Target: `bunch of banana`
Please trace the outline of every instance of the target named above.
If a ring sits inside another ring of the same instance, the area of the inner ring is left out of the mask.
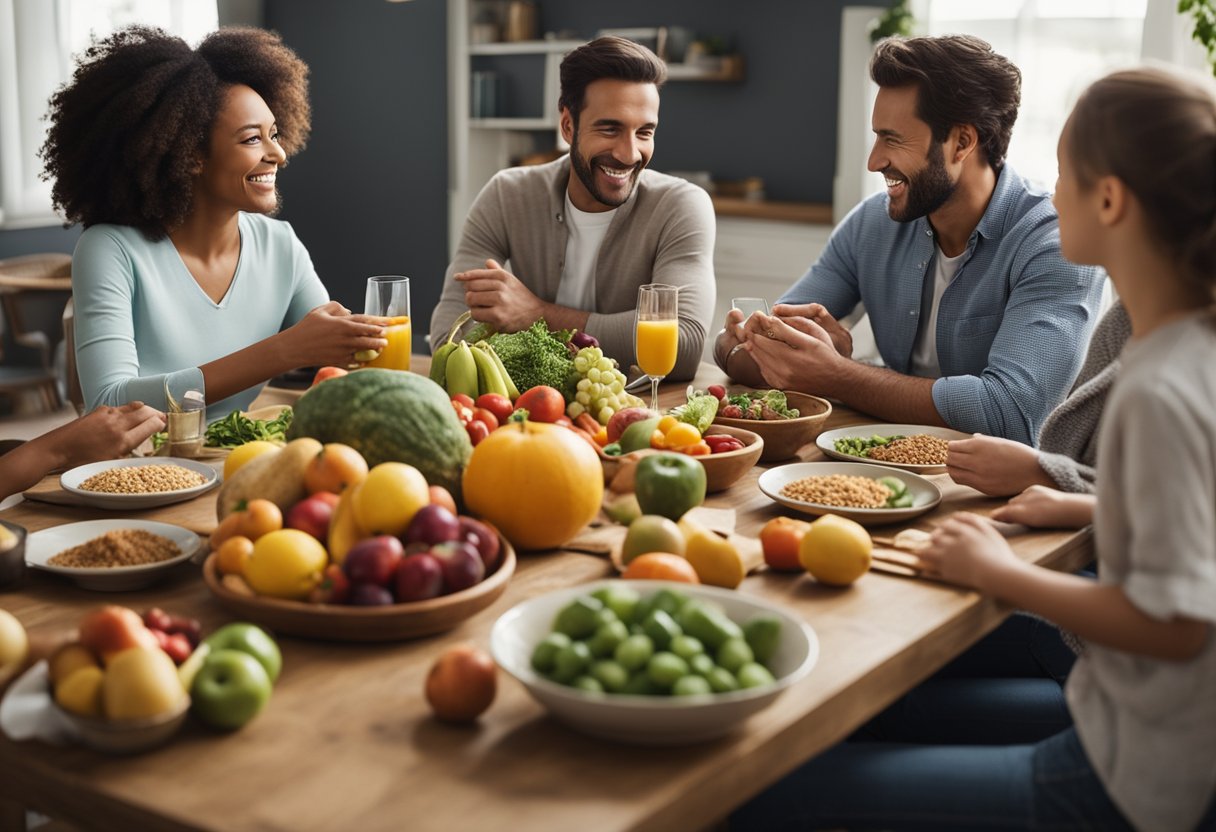
[[[500,359],[488,342],[479,341],[471,345],[462,340],[458,342],[449,341],[438,348],[432,356],[430,378],[443,387],[450,397],[462,393],[476,399],[480,394],[493,393],[504,396],[513,401],[519,396],[519,392]]]

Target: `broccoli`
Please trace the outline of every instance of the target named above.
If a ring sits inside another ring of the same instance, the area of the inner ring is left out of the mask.
[[[502,361],[512,380],[521,392],[538,385],[546,385],[563,391],[574,364],[565,343],[570,337],[569,332],[561,331],[550,333],[545,320],[539,319],[529,328],[516,333],[492,335],[487,339]]]

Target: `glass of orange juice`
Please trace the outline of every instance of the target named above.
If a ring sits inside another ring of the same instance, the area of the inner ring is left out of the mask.
[[[639,287],[636,315],[636,351],[638,367],[649,376],[651,381],[651,409],[658,411],[658,387],[660,382],[675,366],[678,348],[678,287],[664,284],[646,284]]]
[[[409,370],[411,349],[412,331],[410,312],[409,278],[397,275],[380,275],[367,278],[364,314],[382,319],[386,329],[385,337],[389,343],[374,360],[366,362],[363,366],[402,370]]]

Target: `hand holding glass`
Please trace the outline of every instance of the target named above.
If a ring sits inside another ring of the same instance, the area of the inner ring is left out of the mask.
[[[753,313],[758,311],[764,314],[770,314],[770,309],[766,299],[759,297],[742,297],[731,299],[731,308],[740,310],[743,314],[744,321]]]
[[[374,358],[363,366],[402,370],[410,370],[410,361],[412,330],[410,311],[409,279],[403,276],[389,275],[368,277],[364,311],[366,315],[381,318],[386,328],[385,336],[389,344]]]
[[[647,284],[639,287],[636,315],[636,350],[638,367],[651,378],[651,409],[658,412],[658,384],[675,367],[679,340],[678,311],[678,287],[662,284]]]

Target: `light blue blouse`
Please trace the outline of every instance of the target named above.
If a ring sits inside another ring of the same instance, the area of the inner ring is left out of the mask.
[[[165,380],[178,397],[191,388],[206,393],[201,365],[239,351],[292,325],[329,298],[306,251],[288,223],[260,215],[240,213],[238,217],[241,248],[234,279],[222,300],[216,304],[198,285],[169,239],[151,242],[134,227],[104,224],[89,227],[80,237],[73,256],[73,285],[77,366],[87,408],[136,400],[166,410]],[[217,402],[207,401],[208,422],[247,408],[263,387],[259,384]]]

